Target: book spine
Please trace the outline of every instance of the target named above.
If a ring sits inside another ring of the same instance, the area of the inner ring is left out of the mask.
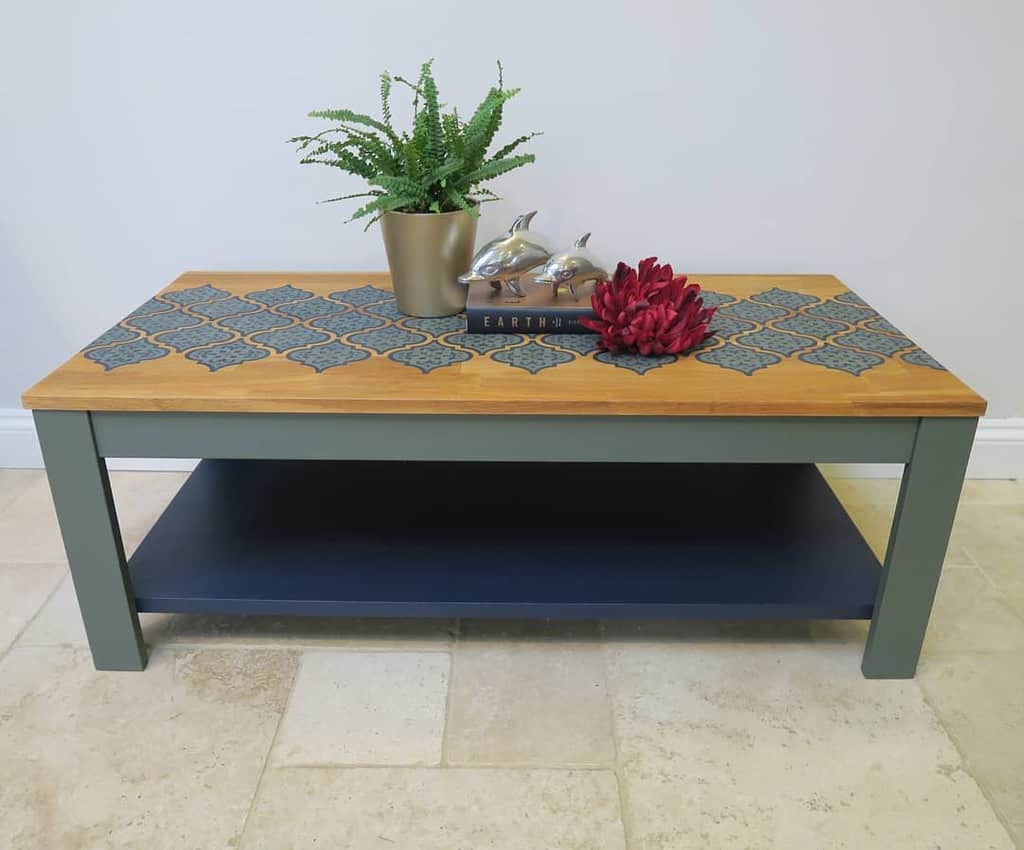
[[[592,315],[589,310],[582,310],[577,313],[564,310],[554,311],[475,310],[470,308],[467,312],[467,332],[480,334],[499,333],[537,334],[546,333],[586,334],[594,333],[580,324],[579,319]]]

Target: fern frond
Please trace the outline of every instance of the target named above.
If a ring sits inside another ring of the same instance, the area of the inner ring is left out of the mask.
[[[331,110],[318,110],[308,113],[309,117],[345,123],[361,124],[372,128],[384,133],[394,140],[397,140],[393,130],[385,124],[369,116],[346,109],[335,109]]]
[[[367,192],[350,194],[327,199],[323,199],[317,202],[318,204],[322,204],[363,197],[378,197],[384,195],[385,193],[381,191],[371,191]]]
[[[352,221],[362,218],[373,212],[385,212],[414,204],[416,200],[399,195],[394,195],[386,194],[366,204],[355,211],[349,220]]]
[[[431,71],[432,59],[421,67],[421,75],[424,103],[424,107],[422,112],[424,128],[426,136],[427,154],[435,162],[441,162],[444,158],[444,135],[441,121],[437,87]]]
[[[400,175],[391,175],[377,174],[369,182],[373,185],[377,185],[384,189],[388,194],[400,194],[404,197],[409,197],[416,201],[423,199],[427,194],[422,183]]]
[[[340,168],[370,181],[377,175],[377,171],[372,164],[365,161],[348,151],[343,151],[335,154],[336,159],[309,158],[300,161],[304,164],[311,163],[323,164],[334,167]]]
[[[442,187],[446,186],[446,181],[449,176],[455,173],[463,167],[462,159],[454,158],[435,168],[424,177],[422,182],[430,185],[438,184]]]
[[[385,70],[380,77],[380,94],[382,113],[384,119],[384,123],[388,128],[392,128],[392,118],[389,101],[391,92],[392,80],[389,74]]]
[[[541,132],[532,132],[526,135],[520,136],[494,153],[490,160],[498,160],[505,157],[521,145],[542,134]]]
[[[478,218],[480,214],[478,208],[474,205],[470,204],[466,197],[454,188],[448,188],[445,194],[448,201],[474,218]]]
[[[460,185],[468,188],[477,183],[489,180],[527,164],[535,161],[535,156],[531,153],[498,160],[490,160],[473,171],[461,176]]]

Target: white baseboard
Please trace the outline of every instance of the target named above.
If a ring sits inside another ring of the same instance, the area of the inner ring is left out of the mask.
[[[968,478],[1024,478],[1024,418],[989,419],[980,421],[968,471]],[[30,411],[18,409],[0,409],[0,467],[13,468],[41,468],[43,464]],[[122,470],[187,471],[193,468],[195,461],[187,459],[110,459],[109,468]],[[899,465],[883,464],[845,465],[828,465],[831,472],[840,477],[898,477],[902,471]]]
[[[32,417],[30,411],[19,409],[0,409],[0,468],[43,468],[43,463]],[[124,458],[126,459],[108,459],[108,468],[116,470],[177,471],[191,471],[197,462],[193,459],[158,459]]]

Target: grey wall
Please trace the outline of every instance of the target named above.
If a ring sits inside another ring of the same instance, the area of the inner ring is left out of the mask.
[[[375,109],[378,71],[385,68],[414,75],[421,60],[434,55],[443,98],[468,110],[492,80],[494,57],[504,58],[507,82],[525,89],[507,111],[508,134],[538,129],[537,164],[495,185],[507,200],[488,207],[480,238],[496,233],[518,210],[541,208],[537,224],[563,241],[592,229],[592,246],[610,260],[657,253],[685,271],[835,272],[989,398],[993,416],[1024,416],[1019,348],[1024,257],[1021,81],[1024,77],[1024,5],[1014,0],[979,2],[748,2],[741,0],[612,3],[286,2],[53,2],[6,0],[0,6],[0,286],[3,294],[0,408],[15,406],[21,390],[181,271],[196,268],[372,269],[386,266],[378,232],[342,224],[346,209],[313,201],[359,188],[357,182],[328,169],[299,168],[284,138],[314,128],[305,111],[337,104]]]

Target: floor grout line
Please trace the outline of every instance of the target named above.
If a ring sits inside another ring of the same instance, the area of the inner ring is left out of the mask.
[[[606,622],[600,620],[598,629],[601,640],[601,654],[605,677],[606,698],[609,714],[609,729],[613,745],[613,769],[618,797],[621,829],[623,833],[623,847],[627,850],[632,847],[632,831],[629,814],[625,778],[622,771],[621,746],[616,717],[614,693],[608,660],[608,654],[611,648],[607,640]]]
[[[295,644],[286,642],[246,643],[227,641],[193,641],[185,642],[160,640],[156,645],[164,647],[180,649],[208,649],[285,652],[308,653],[329,653],[327,652],[390,654],[402,653],[427,654],[441,654],[450,652],[449,646],[405,646],[401,647],[326,645]]]
[[[42,611],[50,601],[56,594],[65,581],[70,581],[70,574],[67,572],[55,582],[53,587],[32,615],[15,635],[9,644],[0,654],[0,662],[2,662],[13,649],[17,646],[19,641],[37,619]],[[30,644],[23,647],[26,648],[37,645]],[[55,562],[38,562],[41,564]]]
[[[476,770],[526,772],[532,771],[614,773],[615,765],[611,763],[597,764],[543,763],[483,763],[457,763],[444,765],[418,762],[396,762],[392,763],[370,762],[348,762],[344,763],[313,763],[279,764],[274,765],[274,770],[388,770],[393,769],[435,771],[471,771]]]
[[[238,847],[243,848],[245,840],[245,835],[254,809],[257,803],[264,777],[267,771],[272,753],[285,717],[290,707],[296,684],[303,662],[302,653],[296,653],[297,657],[296,667],[290,683],[285,703],[281,711],[259,773],[247,811],[241,827],[237,834]]]
[[[448,736],[454,673],[455,659],[454,644],[452,650],[449,654],[448,674],[446,680],[445,704],[441,740],[441,746],[439,766],[444,767],[448,766],[448,757],[447,753],[448,745]]]
[[[971,763],[964,747],[952,728],[947,726],[937,705],[930,696],[926,688],[922,686],[916,675],[913,681],[927,706],[953,746],[960,758],[960,769],[973,780],[997,820],[1003,828],[1012,843],[1014,842],[1013,835],[1010,828],[1011,821],[1001,810],[997,804],[986,782],[976,773],[976,769]]]

